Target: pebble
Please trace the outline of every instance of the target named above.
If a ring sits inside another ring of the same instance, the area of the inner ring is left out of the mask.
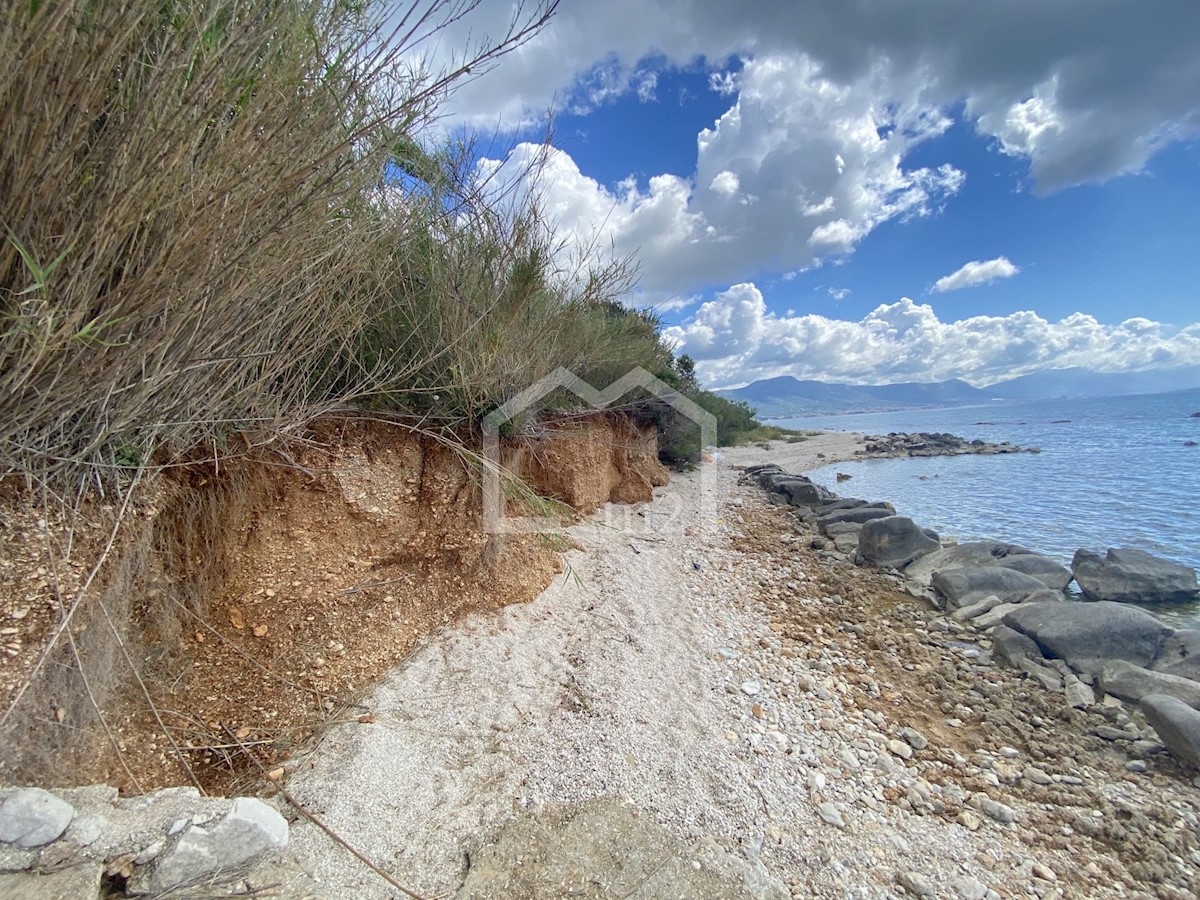
[[[841,828],[845,828],[845,822],[841,812],[836,805],[829,801],[825,801],[817,804],[817,811],[821,818],[827,823],[836,827]]]
[[[913,752],[911,745],[895,739],[890,739],[886,745],[888,750],[893,754],[905,760],[911,759]]]
[[[1012,759],[1016,758],[1020,755],[1018,750],[1008,746],[1000,748],[1000,755],[1007,759]]]
[[[756,696],[761,690],[761,686],[759,682],[751,681],[746,681],[741,684],[741,691],[748,696]]]
[[[1050,869],[1042,863],[1035,863],[1032,869],[1032,873],[1034,877],[1041,879],[1045,881],[1053,882],[1057,881],[1057,875]]]
[[[1003,824],[1009,824],[1016,821],[1016,812],[1011,808],[994,800],[982,793],[977,793],[971,797],[970,805],[990,818]]]
[[[982,823],[978,816],[968,810],[963,810],[958,815],[957,820],[961,825],[971,831],[975,831],[979,829]]]
[[[1148,769],[1147,763],[1143,760],[1132,760],[1126,763],[1125,768],[1128,771],[1134,773],[1145,773]]]
[[[1039,768],[1033,767],[1026,767],[1023,772],[1023,777],[1032,783],[1044,786],[1052,784],[1053,780],[1051,776]]]
[[[926,749],[928,742],[927,738],[920,732],[910,727],[905,727],[899,730],[900,737],[904,739],[914,750],[920,751]]]
[[[896,880],[909,894],[918,897],[934,897],[935,889],[928,879],[913,872],[898,873]]]
[[[982,900],[987,896],[988,890],[985,884],[970,876],[960,876],[950,882],[950,886],[959,900]]]

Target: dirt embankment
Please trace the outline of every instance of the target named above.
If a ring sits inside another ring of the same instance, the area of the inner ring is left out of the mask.
[[[478,461],[439,442],[377,421],[326,421],[282,455],[175,470],[133,496],[105,561],[66,629],[62,618],[107,544],[107,526],[122,510],[110,497],[88,496],[73,530],[28,497],[9,496],[0,511],[0,618],[8,650],[0,659],[0,682],[7,714],[0,753],[0,783],[55,784],[106,782],[135,791],[197,779],[206,789],[224,793],[280,763],[332,722],[357,718],[356,694],[407,655],[421,638],[470,610],[532,600],[562,566],[554,544],[534,536],[493,536],[482,528],[481,471]],[[667,475],[657,462],[654,436],[621,417],[598,416],[549,426],[539,439],[506,444],[506,464],[539,492],[587,513],[608,500],[646,500]]]

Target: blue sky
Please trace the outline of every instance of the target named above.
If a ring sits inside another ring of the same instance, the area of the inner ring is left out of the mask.
[[[960,377],[979,385],[1041,369],[1078,365],[1105,371],[1200,365],[1200,214],[1200,20],[1188,0],[807,0],[724,4],[693,0],[563,2],[547,29],[450,100],[450,121],[508,135],[513,165],[531,158],[549,108],[554,107],[553,146],[538,187],[556,224],[579,245],[637,254],[644,276],[632,301],[658,309],[681,352],[691,353],[705,382],[718,388],[783,374],[861,383]],[[484,1],[474,34],[507,16],[505,3]]]

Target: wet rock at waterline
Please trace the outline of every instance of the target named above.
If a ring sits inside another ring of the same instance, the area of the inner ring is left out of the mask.
[[[902,568],[917,558],[940,549],[940,541],[929,536],[909,518],[901,516],[888,516],[867,521],[859,531],[858,552],[864,560],[877,566]]]
[[[1172,630],[1154,616],[1142,610],[1118,603],[1101,601],[1095,603],[1043,602],[1026,604],[1004,616],[1003,624],[1032,638],[1044,654],[1061,659],[1086,671],[1094,668],[1094,660],[1124,660],[1143,667],[1148,666],[1156,659]]]
[[[1200,595],[1196,572],[1189,567],[1158,558],[1144,551],[1133,548],[1109,548],[1105,556],[1083,549],[1077,550],[1072,561],[1072,573],[1084,596],[1090,600],[1107,600],[1121,602],[1184,602],[1197,599]]]

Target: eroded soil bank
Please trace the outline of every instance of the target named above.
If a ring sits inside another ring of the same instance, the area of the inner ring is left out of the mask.
[[[334,723],[367,717],[358,693],[407,656],[417,640],[471,612],[531,600],[561,571],[560,544],[537,536],[489,536],[481,525],[481,466],[478,458],[383,421],[327,420],[282,452],[172,471],[131,499],[107,554],[108,527],[122,511],[121,497],[87,495],[73,531],[35,499],[12,492],[0,511],[0,605],[6,648],[0,666],[5,709],[20,699],[4,726],[0,782],[54,786],[108,782],[130,792],[195,781],[214,794],[245,790]],[[616,415],[548,423],[541,438],[505,443],[505,461],[540,493],[586,513],[611,500],[646,500],[667,475],[657,461],[653,434]],[[104,559],[78,609],[70,608],[98,558]]]

